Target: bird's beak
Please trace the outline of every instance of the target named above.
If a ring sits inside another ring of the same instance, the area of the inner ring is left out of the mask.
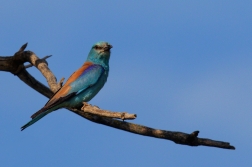
[[[104,51],[110,51],[110,49],[114,46],[110,45],[108,45],[104,47]]]

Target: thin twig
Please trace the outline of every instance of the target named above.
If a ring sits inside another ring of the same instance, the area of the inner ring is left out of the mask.
[[[59,89],[60,89],[59,85],[57,84],[57,80],[56,78],[49,68],[47,63],[45,59],[39,59],[36,54],[30,51],[27,51],[24,53],[29,55],[29,59],[28,59],[30,63],[38,69],[46,79],[50,88],[53,92],[55,92]]]
[[[106,110],[99,109],[97,106],[93,106],[85,102],[82,104],[84,104],[82,108],[80,109],[84,112],[97,115],[104,117],[113,118],[115,118],[123,120],[131,120],[136,118],[138,116],[135,114],[130,114],[126,112],[113,112]]]
[[[51,57],[53,55],[50,55],[46,56],[40,59],[41,60],[46,60],[46,59]],[[25,68],[29,68],[34,66],[31,64],[27,64],[29,65],[25,65]],[[48,65],[48,64],[47,63],[47,65]]]

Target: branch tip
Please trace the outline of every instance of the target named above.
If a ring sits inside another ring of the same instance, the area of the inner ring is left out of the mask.
[[[61,88],[63,85],[63,83],[65,79],[64,77],[62,78],[61,79],[58,84],[59,87]]]
[[[191,144],[193,144],[194,140],[195,142],[199,133],[199,131],[195,131],[193,132],[187,136],[187,137],[186,141]]]
[[[234,146],[230,146],[229,149],[235,150],[235,147]]]
[[[52,55],[48,55],[43,58],[46,59],[52,57]]]
[[[197,137],[199,133],[199,131],[195,131],[190,134],[191,135],[195,137]]]
[[[24,46],[23,44],[19,50],[19,52],[23,52],[26,48],[28,44],[29,43],[25,43]]]

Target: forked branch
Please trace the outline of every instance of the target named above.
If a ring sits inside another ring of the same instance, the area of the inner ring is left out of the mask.
[[[195,131],[190,134],[185,133],[181,132],[176,132],[164,130],[154,129],[149,127],[131,123],[123,121],[126,119],[135,119],[137,115],[133,114],[107,111],[108,110],[102,110],[95,106],[87,105],[86,102],[82,109],[72,108],[66,108],[84,118],[93,122],[101,124],[118,129],[141,135],[146,136],[170,140],[176,143],[191,146],[203,146],[216,147],[226,149],[235,149],[235,147],[231,145],[227,142],[217,141],[209,139],[202,138],[198,138],[199,131]],[[62,86],[63,79],[58,83],[56,82],[56,78],[50,70],[46,61],[47,57],[40,59],[33,52],[29,51],[24,51],[27,45],[27,43],[21,47],[19,51],[12,56],[0,57],[0,71],[4,71],[9,72],[16,75],[24,82],[38,92],[45,96],[49,98]],[[24,65],[25,62],[29,62],[31,65],[36,67],[43,75],[46,79],[50,88],[50,89],[38,81],[26,71],[26,67]]]

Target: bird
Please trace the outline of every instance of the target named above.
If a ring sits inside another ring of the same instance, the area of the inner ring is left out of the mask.
[[[109,62],[112,45],[107,42],[102,41],[94,44],[91,49],[86,60],[83,65],[70,76],[66,82],[51,98],[45,105],[45,106],[31,116],[32,120],[28,122],[28,123],[21,127],[21,131],[22,131],[53,111],[66,107],[74,108],[78,108],[82,106],[83,102],[87,102],[91,100],[102,88],[106,82],[108,77],[109,69]]]

